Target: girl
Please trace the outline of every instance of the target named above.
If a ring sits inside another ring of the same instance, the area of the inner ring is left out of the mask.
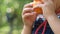
[[[46,27],[46,30],[44,34],[60,34],[60,27],[59,26],[60,26],[60,19],[58,18],[60,14],[59,11],[60,12],[60,8],[59,7],[60,7],[60,4],[59,3],[60,3],[60,0],[44,0],[44,4],[42,6],[40,5],[42,7],[43,10],[43,14],[44,16],[47,20],[48,21],[47,27]],[[33,25],[34,23],[33,22],[39,22],[40,21],[40,23],[39,24],[41,24],[41,22],[37,16],[37,13],[36,12],[32,12],[33,11],[33,8],[32,7],[34,7],[32,6],[33,2],[25,5],[23,9],[23,12],[22,12],[22,19],[23,19],[23,23],[24,23],[23,29],[21,34],[31,34],[32,33],[32,34],[36,34],[34,33],[34,30],[37,30],[33,28]],[[37,17],[39,21],[35,21]],[[41,34],[42,30],[40,32],[38,32],[38,34]],[[54,12],[57,11],[57,13]],[[57,16],[58,15],[58,17]],[[58,13],[58,14],[57,13]],[[57,15],[56,14],[57,14]],[[42,20],[42,19],[41,19]],[[36,23],[37,24],[37,23]],[[39,25],[38,25],[39,26]],[[33,30],[32,30],[33,29]]]

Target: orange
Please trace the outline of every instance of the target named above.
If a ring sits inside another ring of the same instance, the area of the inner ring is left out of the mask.
[[[42,9],[43,8],[38,7],[33,9],[35,10],[34,11],[38,14],[43,14]]]
[[[40,7],[36,7],[35,9],[34,7],[34,11],[38,14],[43,14],[42,8]],[[43,1],[41,0],[34,0],[33,7],[37,6],[39,4],[43,4]]]

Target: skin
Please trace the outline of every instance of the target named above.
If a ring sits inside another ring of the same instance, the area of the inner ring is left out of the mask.
[[[43,10],[43,14],[45,18],[46,18],[51,28],[55,34],[60,34],[60,20],[57,16],[55,12],[55,10],[59,8],[60,6],[59,2],[60,4],[60,0],[48,0],[50,1],[44,0],[44,4],[43,5],[39,5],[41,6]],[[33,23],[35,20],[37,16],[36,12],[31,12],[33,11],[33,7],[32,9],[33,5],[32,7],[33,2],[30,3],[25,5],[23,9],[22,16],[23,22],[24,24],[23,29],[21,34],[31,34],[32,27]]]

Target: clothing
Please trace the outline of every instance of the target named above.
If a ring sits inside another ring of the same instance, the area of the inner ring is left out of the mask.
[[[9,24],[10,28],[10,30],[8,34],[14,34],[12,33],[13,31],[13,21],[17,16],[17,14],[15,13],[9,12],[11,13],[7,12],[6,14],[7,20]]]
[[[13,21],[17,16],[17,14],[13,13],[14,14],[10,13],[6,13],[8,23],[9,22],[13,22]]]
[[[33,25],[32,34],[35,34],[35,32],[38,27],[42,22],[43,24],[44,19],[45,20],[43,16],[44,15],[38,15],[36,20]],[[50,27],[48,23],[47,24],[45,34],[54,34],[54,33]],[[43,30],[43,26],[38,32],[38,34],[41,34]],[[60,18],[60,14],[57,14],[58,18]]]

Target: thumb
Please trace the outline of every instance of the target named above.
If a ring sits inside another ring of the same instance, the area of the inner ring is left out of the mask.
[[[34,18],[36,19],[36,18],[38,14],[36,12],[32,12]]]
[[[33,15],[36,16],[37,16],[37,13],[36,12],[32,12]]]

